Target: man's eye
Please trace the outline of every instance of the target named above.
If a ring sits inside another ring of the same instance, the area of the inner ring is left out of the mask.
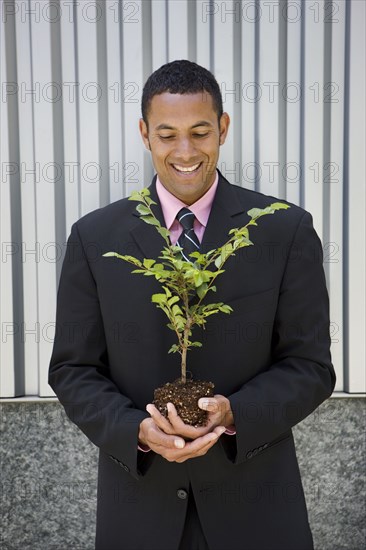
[[[160,139],[164,140],[168,140],[173,138],[175,136],[170,135],[168,136],[160,136],[159,135]]]
[[[205,137],[209,134],[207,133],[197,133],[193,134],[195,136],[193,137],[198,137],[200,138]]]

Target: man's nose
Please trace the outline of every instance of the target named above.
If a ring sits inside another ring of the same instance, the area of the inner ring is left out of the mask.
[[[195,156],[196,152],[197,152],[193,142],[190,138],[181,138],[177,144],[176,155],[177,157],[186,162],[190,160]]]

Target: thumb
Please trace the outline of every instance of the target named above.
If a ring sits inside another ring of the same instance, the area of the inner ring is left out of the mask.
[[[203,410],[205,410],[211,412],[216,412],[218,409],[218,403],[216,399],[214,398],[200,398],[198,401],[198,406]]]

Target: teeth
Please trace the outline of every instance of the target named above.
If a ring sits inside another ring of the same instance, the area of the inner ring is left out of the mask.
[[[185,167],[177,165],[173,165],[176,170],[183,172],[191,172],[195,170],[199,167],[200,163],[199,163],[195,165],[190,167]]]

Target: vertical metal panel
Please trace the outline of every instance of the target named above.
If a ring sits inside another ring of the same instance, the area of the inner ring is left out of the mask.
[[[114,0],[107,2],[106,17],[107,61],[107,88],[103,91],[107,94],[108,102],[108,144],[110,189],[109,191],[111,203],[123,197],[124,192],[123,185],[124,172],[123,167],[123,142],[122,109],[123,91],[121,69],[121,60],[120,53],[121,49],[122,31],[122,24],[120,24],[120,15],[121,11],[117,9],[118,5]]]
[[[240,126],[241,116],[241,64],[240,60],[241,44],[241,15],[239,3],[232,0],[226,0],[215,4],[218,8],[214,15],[214,24],[213,43],[214,53],[213,72],[220,86],[223,100],[223,110],[229,113],[231,120],[230,129],[225,143],[221,148],[219,166],[224,175],[230,178],[238,179],[238,171],[240,171],[241,143],[241,130]]]
[[[124,20],[123,31],[123,46],[122,50],[123,74],[123,107],[124,109],[122,122],[124,126],[126,138],[124,144],[124,154],[126,170],[125,175],[125,195],[130,194],[133,190],[145,185],[148,183],[145,175],[143,146],[138,128],[138,121],[141,115],[141,109],[140,105],[144,76],[144,62],[143,58],[145,50],[144,48],[143,19],[145,12],[144,2],[140,1],[132,3],[138,8],[134,14],[126,20]]]
[[[210,3],[206,0],[196,0],[196,12],[195,16],[196,20],[196,56],[195,61],[209,70],[211,69],[210,61],[210,57],[212,29],[212,15],[210,12]]]
[[[285,173],[286,197],[287,200],[296,204],[300,204],[300,136],[301,102],[302,92],[301,85],[301,0],[296,0],[288,4],[283,16],[284,16],[287,24],[287,59],[286,82],[282,92],[286,101],[286,158]]]
[[[1,19],[1,78],[8,84],[6,102],[2,96],[1,152],[2,156],[1,232],[3,260],[0,266],[2,340],[1,353],[0,395],[13,396],[23,392],[25,375],[25,394],[53,395],[47,384],[47,370],[52,343],[56,290],[66,238],[75,219],[150,182],[153,171],[150,154],[144,150],[138,128],[142,87],[149,74],[170,59],[188,58],[212,70],[222,90],[224,107],[232,119],[228,138],[220,153],[219,167],[231,182],[287,199],[306,208],[313,214],[315,227],[323,241],[325,267],[331,307],[332,354],[338,376],[337,390],[365,391],[363,371],[365,318],[363,312],[365,251],[364,228],[364,117],[365,75],[363,62],[364,42],[362,24],[365,14],[365,2],[335,0],[331,2],[296,0],[226,1],[156,0],[152,2],[119,0],[91,0],[86,2],[19,0],[2,2],[8,11]],[[4,164],[15,167],[14,174],[4,173]]]
[[[21,209],[22,231],[21,244],[23,283],[23,341],[25,365],[24,363],[26,390],[30,394],[38,394],[39,386],[38,366],[39,362],[39,326],[38,309],[39,305],[38,294],[38,267],[40,259],[40,247],[37,232],[37,218],[36,187],[40,177],[40,165],[35,163],[34,122],[34,103],[40,104],[41,98],[41,90],[40,83],[35,81],[32,72],[33,54],[31,46],[31,32],[30,17],[25,15],[30,8],[28,0],[17,2],[18,9],[15,16],[16,28],[17,74],[18,87],[19,137],[19,145],[21,184]]]
[[[79,127],[78,112],[77,76],[76,71],[77,66],[75,37],[76,33],[76,24],[75,20],[76,12],[72,9],[72,5],[65,0],[61,0],[60,5],[60,15],[61,49],[60,53],[61,59],[61,64],[62,80],[60,84],[62,92],[62,105],[64,136],[63,147],[64,156],[63,165],[65,184],[65,222],[67,236],[70,232],[71,226],[81,216],[80,191],[80,161],[78,149],[79,145],[78,136]]]
[[[12,256],[18,244],[12,241],[11,190],[15,176],[19,181],[19,167],[12,156],[9,140],[9,129],[11,122],[8,117],[11,109],[11,104],[16,105],[16,79],[10,77],[11,73],[9,66],[11,60],[6,43],[5,26],[1,22],[0,35],[0,74],[1,82],[6,84],[6,89],[3,88],[0,106],[1,112],[0,118],[1,122],[0,144],[1,174],[0,201],[1,212],[0,223],[1,252],[0,275],[0,290],[1,294],[0,307],[1,338],[0,355],[0,396],[14,397],[16,395],[15,378],[14,343],[13,335],[14,331],[13,282],[13,271]],[[14,18],[8,19],[8,29],[14,28]],[[10,178],[10,172],[15,174]]]
[[[46,15],[41,13],[40,19],[32,18],[30,22],[31,26],[31,44],[33,60],[33,83],[39,83],[40,93],[40,100],[34,102],[34,156],[36,167],[39,171],[39,177],[36,181],[36,223],[37,245],[39,252],[39,259],[37,265],[38,303],[38,320],[34,312],[34,322],[38,321],[39,333],[39,394],[42,396],[51,394],[47,381],[48,362],[51,353],[54,333],[54,316],[57,289],[55,273],[56,265],[56,246],[57,242],[55,228],[55,162],[53,144],[54,133],[52,96],[53,92],[51,59],[50,24]]]
[[[194,3],[189,0],[180,0],[174,3],[170,2],[168,4],[168,60],[172,61],[176,59],[194,59],[196,50],[194,26],[195,18],[190,16],[192,12],[191,8],[194,7]]]
[[[256,107],[259,100],[258,86],[256,80],[256,50],[255,46],[258,15],[252,0],[246,0],[242,2],[242,14],[241,65],[241,87],[240,91],[242,104],[241,115],[241,138],[242,142],[240,174],[240,182],[245,187],[254,190],[256,185],[256,177],[257,173],[256,162],[257,158],[256,151]]]
[[[344,133],[343,126],[344,122],[345,90],[344,82],[345,78],[345,44],[346,16],[345,1],[333,2],[333,17],[331,44],[331,75],[330,84],[327,88],[327,99],[330,105],[330,127],[329,144],[330,150],[329,167],[326,183],[329,187],[329,201],[327,205],[329,220],[329,230],[327,240],[323,243],[324,253],[324,264],[329,292],[331,297],[330,304],[331,333],[332,341],[332,358],[336,369],[337,379],[336,390],[342,390],[344,386],[343,365],[343,332],[345,328],[343,318],[343,264],[345,260],[343,252],[344,247],[343,238],[343,213],[344,209],[343,198],[343,167]]]
[[[323,3],[318,1],[310,2],[303,1],[304,34],[303,41],[304,68],[303,69],[304,79],[302,83],[303,97],[303,107],[304,111],[302,123],[303,141],[303,163],[302,170],[303,176],[302,199],[302,206],[312,213],[315,227],[321,239],[323,239],[322,215],[323,211],[323,109],[324,87],[324,24]]]
[[[152,35],[152,69],[153,71],[157,69],[168,61],[168,55],[167,57],[168,47],[167,43],[168,37],[167,32],[167,4],[166,0],[154,0],[151,4],[151,13]]]
[[[99,118],[98,103],[103,92],[98,81],[97,50],[97,24],[102,16],[100,6],[94,1],[76,2],[76,32],[77,40],[76,44],[77,78],[77,90],[79,110],[80,140],[79,145],[80,155],[81,207],[81,216],[100,206],[100,187],[101,171],[99,149]]]
[[[259,87],[260,91],[259,110],[259,123],[258,132],[261,137],[259,141],[259,190],[263,193],[276,196],[280,196],[279,135],[279,109],[281,94],[279,92],[280,84],[279,80],[280,68],[279,43],[279,19],[280,19],[278,2],[272,1],[263,1],[259,2],[260,10],[259,72]]]
[[[365,254],[366,249],[365,234],[365,183],[366,179],[365,166],[365,152],[366,148],[364,123],[366,118],[365,105],[365,96],[366,92],[364,54],[366,46],[364,24],[366,17],[366,3],[354,1],[350,6],[349,61],[349,125],[347,135],[347,148],[348,152],[346,178],[346,182],[348,192],[347,233],[347,240],[345,244],[348,249],[348,291],[346,297],[347,318],[348,322],[346,328],[348,373],[346,390],[351,392],[366,391],[365,359]]]

